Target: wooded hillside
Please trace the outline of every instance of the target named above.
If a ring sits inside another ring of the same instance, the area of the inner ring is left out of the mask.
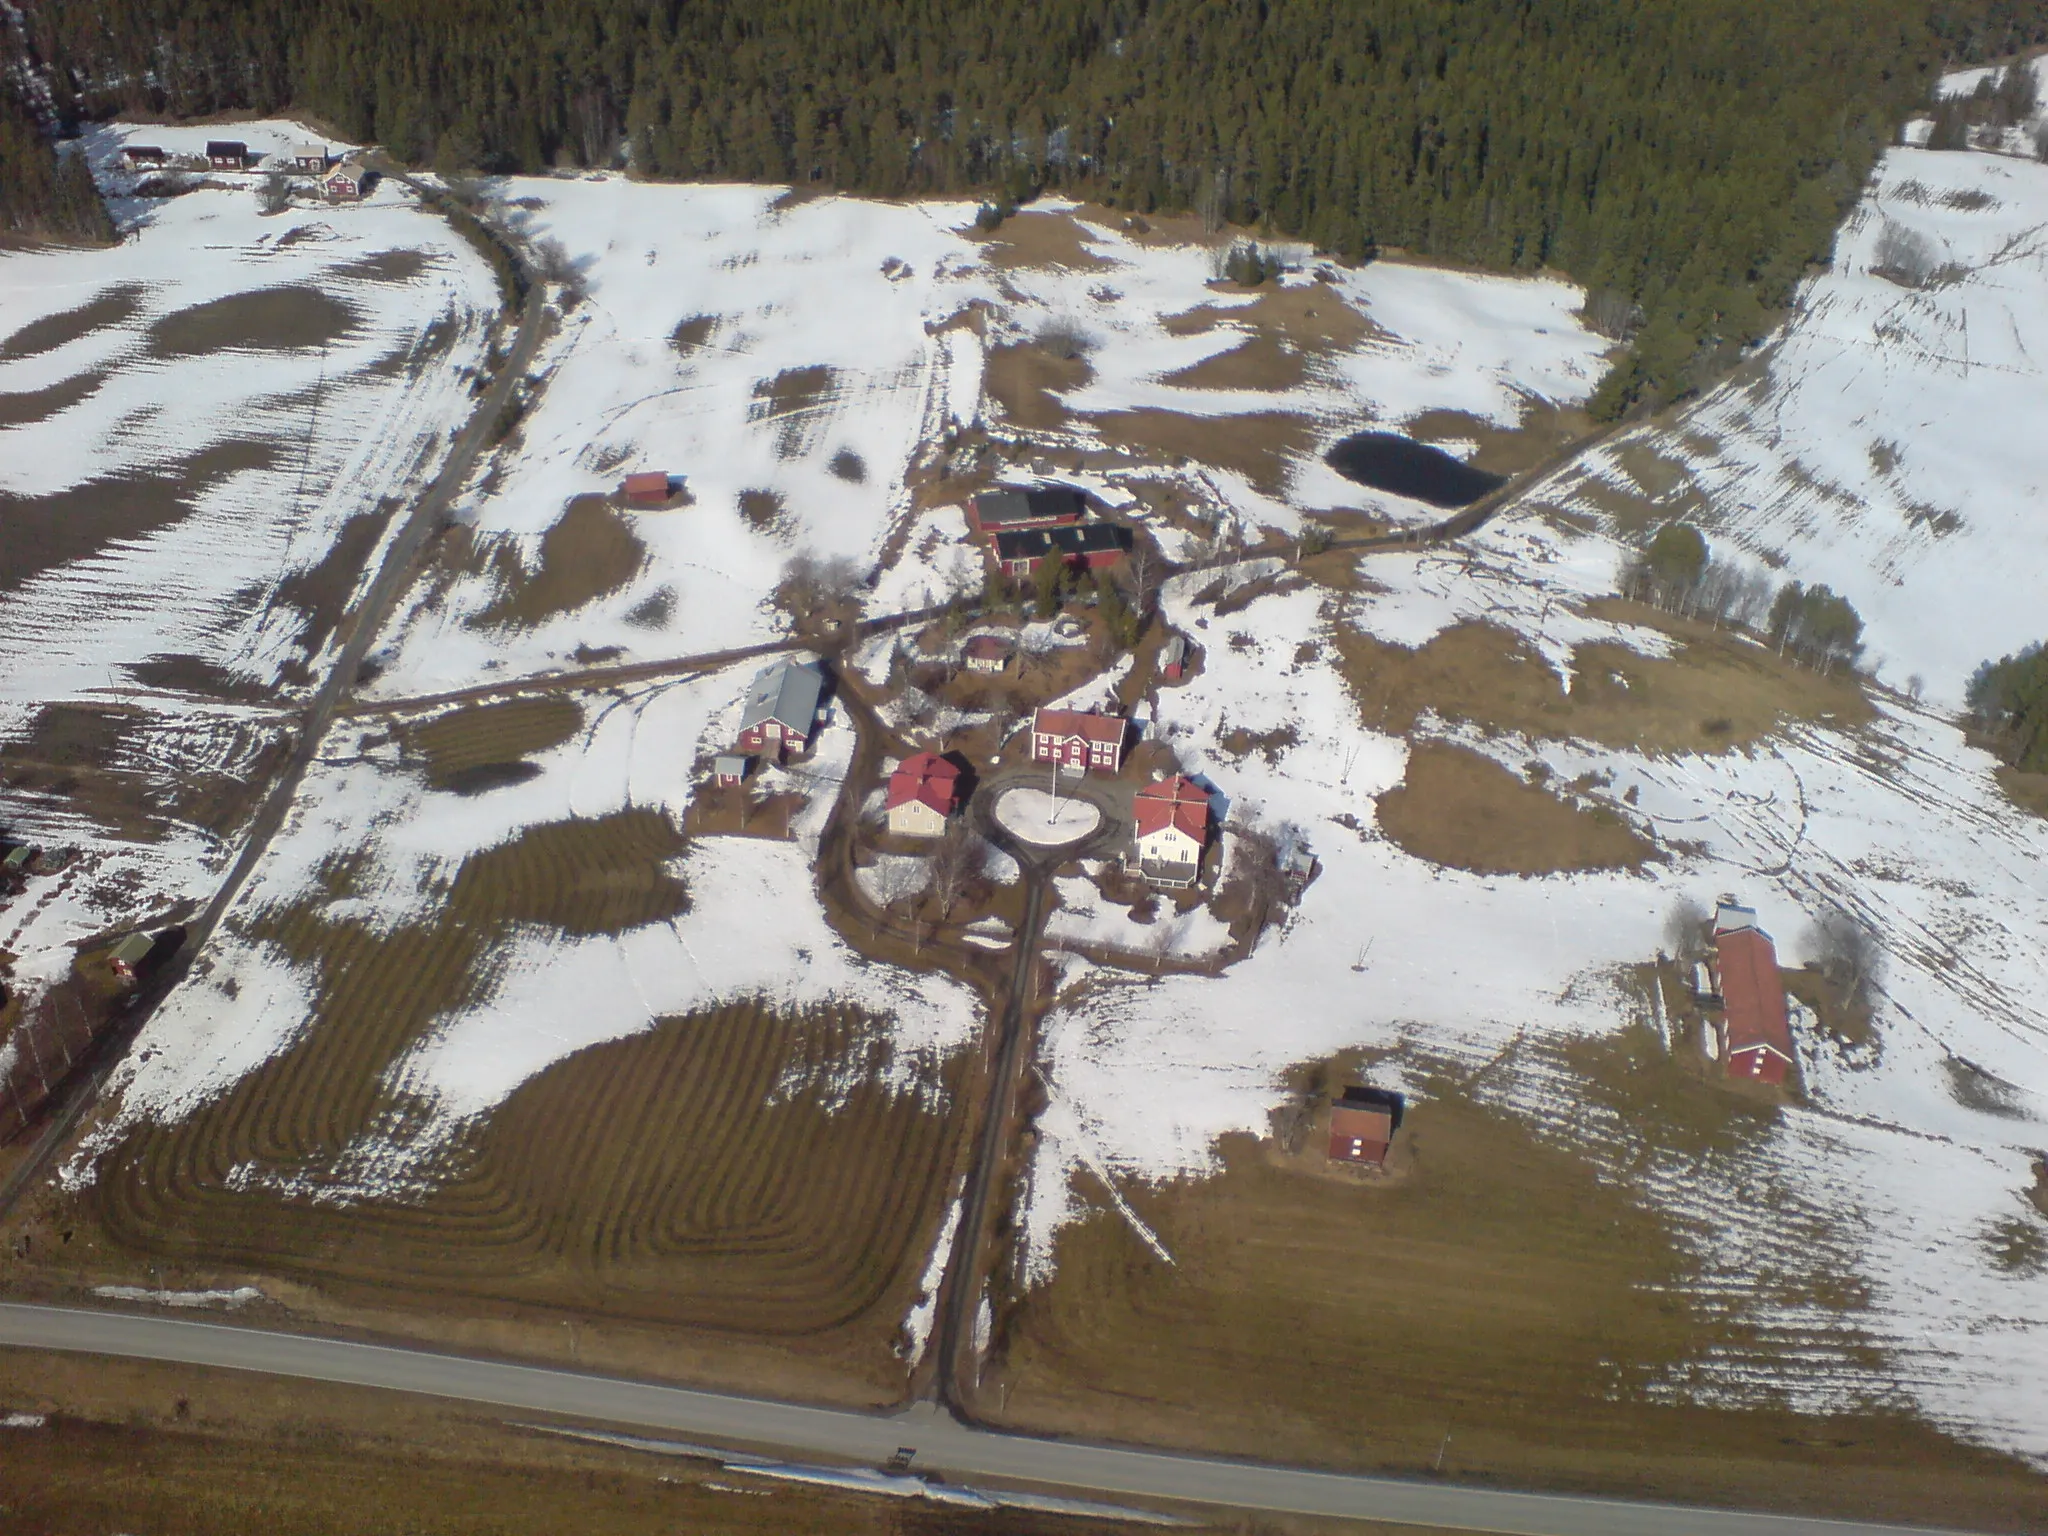
[[[302,110],[410,160],[511,171],[615,161],[622,148],[647,175],[805,181],[888,194],[1052,185],[1144,210],[1194,207],[1360,257],[1383,245],[1500,268],[1560,267],[1598,291],[1622,327],[1640,302],[1639,368],[1608,393],[1669,393],[1711,344],[1757,335],[1807,263],[1825,254],[1832,228],[1942,53],[1982,53],[2048,30],[2039,0],[756,0],[335,0],[316,9],[290,0],[41,0],[28,25],[63,112]]]

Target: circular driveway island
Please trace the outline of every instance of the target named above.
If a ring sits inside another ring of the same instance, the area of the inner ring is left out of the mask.
[[[1102,821],[1098,807],[1080,798],[1064,795],[1056,797],[1041,788],[1015,787],[1004,792],[994,806],[994,819],[1008,832],[1021,841],[1040,847],[1062,846],[1089,836]]]

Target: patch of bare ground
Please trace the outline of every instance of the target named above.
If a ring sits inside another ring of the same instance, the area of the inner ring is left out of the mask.
[[[1062,356],[1034,341],[989,348],[984,370],[984,389],[1013,424],[1031,430],[1053,430],[1065,424],[1068,415],[1059,395],[1084,387],[1092,378],[1092,371],[1084,356]]]
[[[401,248],[376,253],[353,260],[332,269],[330,275],[335,277],[383,283],[409,283],[427,270],[434,260],[428,253],[417,249]]]
[[[583,727],[582,710],[574,700],[558,695],[507,700],[457,709],[402,729],[406,745],[424,760],[427,782],[435,788],[474,794],[533,776],[539,770],[526,759],[572,740]]]
[[[538,568],[529,572],[512,543],[502,543],[487,557],[500,582],[497,600],[469,621],[474,626],[512,625],[533,626],[559,614],[570,612],[625,585],[645,562],[646,549],[628,523],[609,504],[605,496],[589,495],[574,499],[557,522],[541,538]]]
[[[37,391],[0,394],[0,429],[37,424],[81,403],[98,391],[108,376],[105,370],[84,373]]]
[[[198,724],[128,706],[58,703],[42,706],[21,736],[0,745],[0,782],[16,796],[33,797],[89,821],[110,836],[138,842],[155,842],[176,822],[224,836],[242,823],[285,749],[281,738],[253,722]]]
[[[112,1530],[145,1530],[163,1536],[210,1536],[261,1531],[304,1536],[480,1536],[646,1536],[680,1530],[703,1536],[784,1536],[791,1532],[843,1532],[850,1536],[1119,1536],[1140,1526],[1035,1513],[930,1509],[911,1501],[844,1494],[722,1470],[707,1461],[634,1451],[530,1431],[471,1405],[275,1377],[10,1349],[0,1356],[0,1407],[50,1416],[44,1427],[5,1431],[8,1476],[0,1493],[0,1521],[13,1536],[101,1536]]]
[[[35,356],[61,347],[99,330],[127,323],[141,310],[145,288],[140,284],[113,287],[85,305],[31,322],[0,343],[0,362]]]
[[[782,460],[799,458],[815,445],[823,429],[836,411],[840,385],[836,371],[828,366],[814,365],[784,370],[770,379],[756,381],[749,410],[749,420],[772,424],[775,454]]]
[[[1092,415],[1088,419],[1108,444],[1177,462],[1194,461],[1241,473],[1261,493],[1276,496],[1284,493],[1290,461],[1311,451],[1318,431],[1311,419],[1277,411],[1202,418],[1158,409],[1135,409]]]
[[[236,674],[214,661],[183,653],[165,653],[125,666],[128,675],[143,686],[242,703],[264,702],[271,697],[271,689]]]
[[[340,623],[349,599],[397,504],[387,501],[371,512],[358,513],[347,519],[324,555],[315,564],[289,573],[277,584],[276,599],[297,609],[304,616],[296,643],[309,655],[316,653]]]
[[[1851,677],[1823,677],[1741,637],[1616,599],[1590,605],[1598,616],[1660,629],[1682,643],[1670,657],[1647,657],[1618,644],[1600,642],[1578,648],[1570,694],[1544,660],[1509,631],[1483,623],[1454,625],[1413,651],[1338,626],[1332,639],[1343,673],[1368,725],[1406,734],[1425,709],[1492,729],[1553,738],[1579,738],[1614,747],[1652,752],[1717,752],[1753,743],[1772,734],[1788,719],[1815,720],[1846,728],[1870,719],[1869,703]]]
[[[2000,768],[1996,773],[1997,781],[2013,805],[2039,816],[2048,817],[2048,773],[2032,773],[2010,768]]]
[[[1269,336],[1253,336],[1231,349],[1211,355],[1200,362],[1160,378],[1160,384],[1192,389],[1278,391],[1292,389],[1307,381],[1308,369],[1302,353]]]
[[[0,491],[0,524],[8,533],[0,548],[0,593],[10,590],[46,571],[97,553],[115,543],[144,538],[190,516],[199,495],[238,473],[274,468],[281,458],[281,448],[270,442],[242,440],[215,444],[155,473],[109,477],[36,498]]]
[[[1848,997],[1812,964],[1801,968],[1781,968],[1781,975],[1787,992],[1813,1012],[1820,1031],[1838,1044],[1855,1048],[1867,1047],[1876,1043],[1878,1037],[1872,1012],[1867,1002],[1860,1002]]]
[[[1411,1161],[1405,1177],[1373,1180],[1310,1177],[1249,1135],[1224,1138],[1216,1177],[1119,1189],[1174,1260],[1162,1263],[1084,1177],[1079,1191],[1100,1209],[1061,1234],[1054,1277],[1005,1310],[976,1406],[978,1413],[1022,1429],[1449,1478],[1830,1515],[2020,1530],[2048,1518],[2048,1480],[2016,1459],[1960,1444],[1904,1414],[1800,1415],[1785,1410],[1678,1406],[1652,1394],[1662,1373],[1717,1345],[1725,1318],[1684,1300],[1688,1261],[1666,1222],[1606,1179],[1592,1159],[1537,1136],[1446,1074],[1431,1079],[1403,1124]]]
[[[701,314],[685,318],[679,322],[670,336],[670,344],[679,355],[686,358],[693,352],[707,345],[719,324],[719,317],[711,314]]]
[[[1104,270],[1114,265],[1085,246],[1082,226],[1066,212],[1024,211],[1008,217],[996,231],[980,238],[986,263],[997,270],[1028,268],[1065,268],[1075,270]]]
[[[1533,469],[1595,428],[1592,419],[1585,412],[1531,396],[1522,396],[1520,418],[1514,427],[1504,428],[1476,415],[1456,410],[1431,410],[1409,420],[1402,428],[1409,437],[1428,443],[1463,441],[1475,443],[1477,448],[1463,461],[1489,473],[1510,477]]]
[[[1492,875],[1536,875],[1576,870],[1638,867],[1656,853],[1654,845],[1637,834],[1619,813],[1602,805],[1582,807],[1513,774],[1485,756],[1450,743],[1427,741],[1412,745],[1403,783],[1378,797],[1378,822],[1389,838],[1406,851],[1430,862]]]
[[[321,347],[340,339],[354,328],[360,317],[353,307],[319,289],[294,284],[227,296],[166,315],[150,326],[148,352],[158,360],[230,350],[290,350]]]

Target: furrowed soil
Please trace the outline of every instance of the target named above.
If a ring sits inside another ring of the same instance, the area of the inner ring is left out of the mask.
[[[99,330],[125,324],[140,311],[145,290],[141,285],[124,285],[112,289],[82,306],[34,321],[0,342],[0,362],[35,356],[54,350]]]
[[[0,490],[0,525],[8,530],[4,546],[0,546],[0,593],[9,592],[48,570],[98,553],[119,542],[141,539],[174,525],[192,513],[200,496],[238,473],[276,468],[282,454],[278,445],[269,442],[238,440],[215,444],[160,472],[96,480],[46,496],[28,497]]]
[[[402,1395],[238,1373],[12,1350],[0,1353],[0,1410],[49,1415],[43,1427],[0,1430],[0,1525],[12,1536],[102,1536],[111,1531],[148,1531],[154,1536],[420,1536],[673,1536],[781,1536],[788,1532],[842,1532],[852,1536],[1113,1536],[1142,1528],[1117,1522],[1023,1513],[940,1509],[909,1500],[853,1496],[721,1470],[709,1462],[570,1440],[502,1422],[492,1411]]]
[[[1312,1145],[1294,1156],[1246,1135],[1224,1138],[1219,1175],[1159,1185],[1125,1184],[1120,1191],[1174,1259],[1163,1264],[1111,1209],[1089,1175],[1079,1190],[1098,1210],[1061,1234],[1053,1280],[1025,1294],[1000,1320],[976,1411],[1018,1429],[1198,1448],[1233,1455],[1623,1495],[2002,1530],[2037,1528],[2048,1515],[2048,1480],[2016,1460],[1960,1444],[1908,1417],[1877,1412],[1834,1417],[1675,1405],[1648,1392],[1660,1370],[1720,1344],[1729,1322],[1685,1297],[1688,1263],[1669,1225],[1568,1145],[1535,1138],[1517,1118],[1476,1098],[1466,1082],[1447,1076],[1426,1082],[1402,1129],[1410,1164],[1402,1177],[1335,1176]],[[1716,1136],[1700,1082],[1658,1080],[1702,1138]]]
[[[460,709],[403,728],[407,747],[423,756],[428,783],[436,788],[463,792],[492,787],[494,781],[511,781],[532,776],[527,759],[571,740],[583,727],[581,706],[569,698],[552,696],[518,699]]]
[[[433,919],[392,930],[328,918],[324,899],[258,914],[251,932],[314,977],[312,1015],[288,1048],[176,1123],[134,1125],[98,1164],[94,1186],[77,1198],[50,1192],[18,1230],[49,1285],[166,1274],[272,1276],[298,1291],[301,1310],[449,1338],[519,1354],[558,1350],[566,1317],[577,1359],[626,1371],[661,1369],[860,1401],[890,1401],[902,1388],[896,1343],[961,1152],[969,1057],[897,1059],[880,1022],[850,1007],[781,1014],[749,1000],[660,1022],[547,1067],[481,1120],[432,1130],[392,1069],[450,1010],[486,1003],[510,939],[614,933],[682,912],[688,895],[666,867],[682,841],[659,814],[631,810],[601,820],[545,824],[469,859],[435,898]],[[329,899],[356,896],[354,860],[338,855],[321,874]]]
[[[538,570],[529,571],[511,546],[500,544],[489,557],[500,581],[499,597],[469,622],[475,626],[511,625],[529,627],[578,608],[623,586],[640,568],[646,557],[645,548],[626,521],[600,496],[582,496],[572,501],[562,516],[541,538]]]
[[[1638,835],[1618,812],[1599,804],[1584,808],[1512,773],[1490,758],[1450,743],[1426,741],[1412,745],[1403,783],[1377,798],[1378,824],[1399,847],[1427,861],[1484,874],[1536,875],[1577,870],[1638,867],[1657,853],[1654,844]]]
[[[166,315],[149,327],[149,355],[163,359],[233,350],[278,351],[320,347],[336,341],[353,329],[359,317],[353,308],[321,290],[293,285],[228,296]]]
[[[1849,728],[1870,719],[1870,705],[1852,679],[1822,676],[1739,637],[1616,599],[1592,604],[1597,615],[1661,630],[1681,642],[1671,657],[1648,657],[1606,641],[1579,647],[1574,656],[1574,683],[1569,695],[1547,663],[1513,634],[1496,626],[1469,623],[1453,626],[1412,651],[1338,626],[1333,637],[1341,668],[1367,724],[1398,734],[1409,732],[1423,711],[1537,737],[1585,739],[1612,747],[1650,752],[1716,752],[1750,744],[1775,732],[1787,719],[1818,720]]]
[[[109,376],[104,370],[85,373],[38,391],[0,394],[0,428],[16,427],[37,424],[82,402],[96,392]]]

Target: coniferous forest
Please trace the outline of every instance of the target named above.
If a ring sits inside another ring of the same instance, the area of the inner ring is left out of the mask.
[[[983,191],[1018,200],[1049,186],[1139,210],[1196,209],[1362,259],[1384,246],[1505,269],[1559,268],[1605,296],[1602,311],[1635,336],[1634,360],[1602,392],[1609,411],[1637,397],[1668,398],[1715,349],[1759,335],[1807,265],[1825,256],[1834,226],[1937,67],[2048,40],[2048,0],[325,0],[22,0],[18,42],[49,89],[46,116],[60,125],[121,111],[193,116],[234,109],[295,110],[412,162],[499,172],[625,161],[647,176],[806,182],[889,195]],[[11,118],[0,124],[0,219],[28,227],[14,202],[56,207]]]

